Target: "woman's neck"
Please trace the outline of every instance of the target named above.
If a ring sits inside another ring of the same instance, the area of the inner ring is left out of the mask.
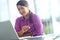
[[[28,14],[24,16],[25,20],[29,18],[29,12]]]

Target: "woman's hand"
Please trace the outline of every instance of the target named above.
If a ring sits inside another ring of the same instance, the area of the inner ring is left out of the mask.
[[[26,26],[26,25],[22,27],[22,29],[23,33],[28,31],[30,28],[30,26]]]
[[[26,33],[28,34],[23,34],[24,38],[26,36],[32,36],[32,33]]]
[[[21,31],[18,32],[18,36],[21,37],[22,37],[24,32],[27,32],[30,28],[30,26],[25,26],[27,25],[23,26]],[[26,34],[29,35],[31,34]]]

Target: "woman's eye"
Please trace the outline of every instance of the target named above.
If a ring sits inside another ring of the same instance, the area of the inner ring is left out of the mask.
[[[24,9],[22,6],[21,9]]]
[[[18,10],[20,10],[19,8]]]

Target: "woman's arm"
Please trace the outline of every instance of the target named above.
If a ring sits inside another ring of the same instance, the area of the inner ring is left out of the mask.
[[[19,33],[18,31],[18,36],[21,37],[28,36],[32,36],[32,34],[30,33],[24,34],[23,30],[22,32],[21,30]]]
[[[23,34],[26,32],[30,29],[30,27],[25,25],[26,26],[23,26],[21,31],[18,32],[18,36],[20,37],[23,36],[31,36],[31,33]]]
[[[23,36],[32,36],[32,34],[30,33],[26,33],[28,34],[23,34]]]
[[[19,37],[23,35],[23,31],[21,29],[20,22],[19,18],[17,18],[15,24],[15,29]]]
[[[33,17],[33,21],[35,30],[33,32],[34,37],[35,36],[42,35],[43,33],[43,26],[41,21],[37,15],[34,15]]]

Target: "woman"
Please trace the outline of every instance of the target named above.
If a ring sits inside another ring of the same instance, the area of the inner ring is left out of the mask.
[[[17,33],[19,37],[26,36],[38,36],[43,34],[43,28],[42,24],[37,15],[32,13],[29,9],[27,1],[18,1],[16,5],[17,5],[17,8],[19,12],[22,16],[16,19],[15,28]]]

